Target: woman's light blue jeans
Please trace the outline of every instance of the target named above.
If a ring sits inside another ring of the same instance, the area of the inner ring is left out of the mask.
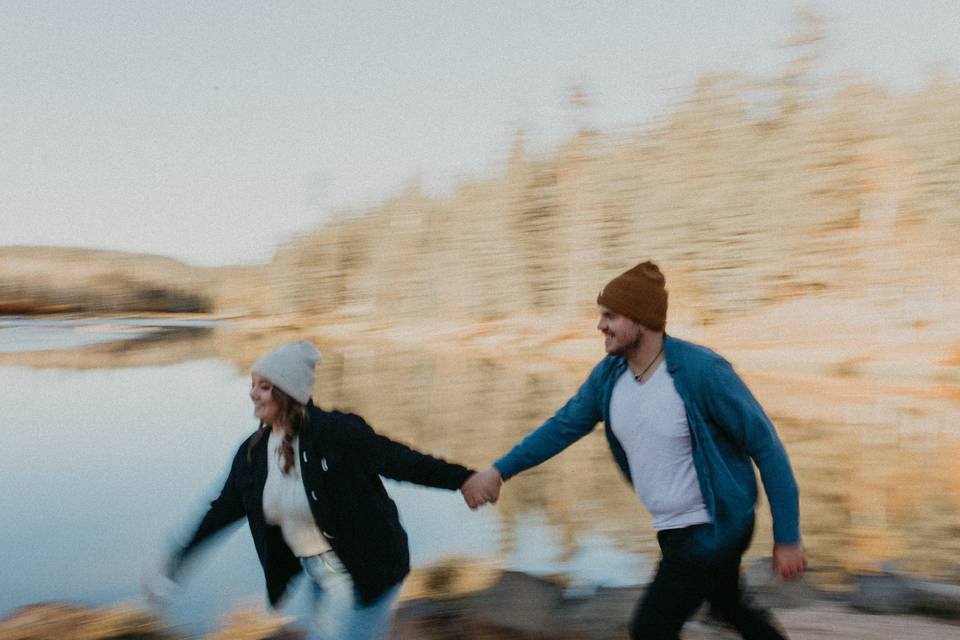
[[[357,597],[352,579],[342,563],[332,550],[319,555],[301,559],[301,563],[310,580],[313,608],[309,639],[314,640],[380,640],[388,637],[392,615],[392,606],[400,592],[401,584],[391,587],[375,602],[365,605],[361,604]]]

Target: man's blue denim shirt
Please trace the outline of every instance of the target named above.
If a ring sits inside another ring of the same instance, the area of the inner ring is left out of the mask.
[[[772,423],[747,387],[726,360],[707,348],[665,335],[664,350],[666,365],[684,405],[691,436],[693,458],[705,504],[713,519],[714,543],[721,546],[740,537],[752,525],[758,489],[751,459],[758,469],[772,510],[774,543],[791,544],[800,541],[798,490],[787,455]],[[593,430],[598,422],[604,421],[606,436],[615,460],[629,482],[630,471],[626,456],[609,423],[609,408],[613,387],[627,366],[626,359],[610,354],[596,365],[586,380],[562,408],[494,464],[504,480],[547,460]]]

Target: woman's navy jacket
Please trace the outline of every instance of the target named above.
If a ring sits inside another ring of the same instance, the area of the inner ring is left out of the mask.
[[[324,411],[311,404],[307,405],[309,418],[300,433],[300,468],[305,491],[317,524],[350,574],[361,602],[370,603],[392,586],[400,582],[409,572],[409,553],[406,533],[400,523],[396,506],[384,489],[380,476],[438,488],[457,490],[472,472],[465,467],[423,454],[378,434],[358,415]],[[263,511],[263,490],[267,475],[267,437],[262,437],[248,453],[251,436],[239,447],[222,490],[213,502],[189,541],[172,558],[171,574],[175,575],[186,559],[204,540],[246,515],[265,578],[269,602],[275,606],[281,600],[291,579],[301,571],[300,563],[284,541],[280,528],[266,523]]]

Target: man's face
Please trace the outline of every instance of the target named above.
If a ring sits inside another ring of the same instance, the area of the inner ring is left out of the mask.
[[[601,305],[599,309],[600,318],[597,329],[603,333],[605,349],[608,354],[626,356],[628,352],[639,346],[641,338],[641,326],[629,317],[617,313]]]

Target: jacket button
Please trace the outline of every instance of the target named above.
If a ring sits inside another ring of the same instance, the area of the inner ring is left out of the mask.
[[[323,470],[324,471],[328,471],[328,466],[327,462],[325,458],[321,458],[321,466]]]
[[[308,459],[307,452],[305,451],[302,452],[302,456],[303,462],[305,462],[306,463]]]
[[[314,490],[311,490],[311,496],[314,501],[318,501],[318,498]]]

